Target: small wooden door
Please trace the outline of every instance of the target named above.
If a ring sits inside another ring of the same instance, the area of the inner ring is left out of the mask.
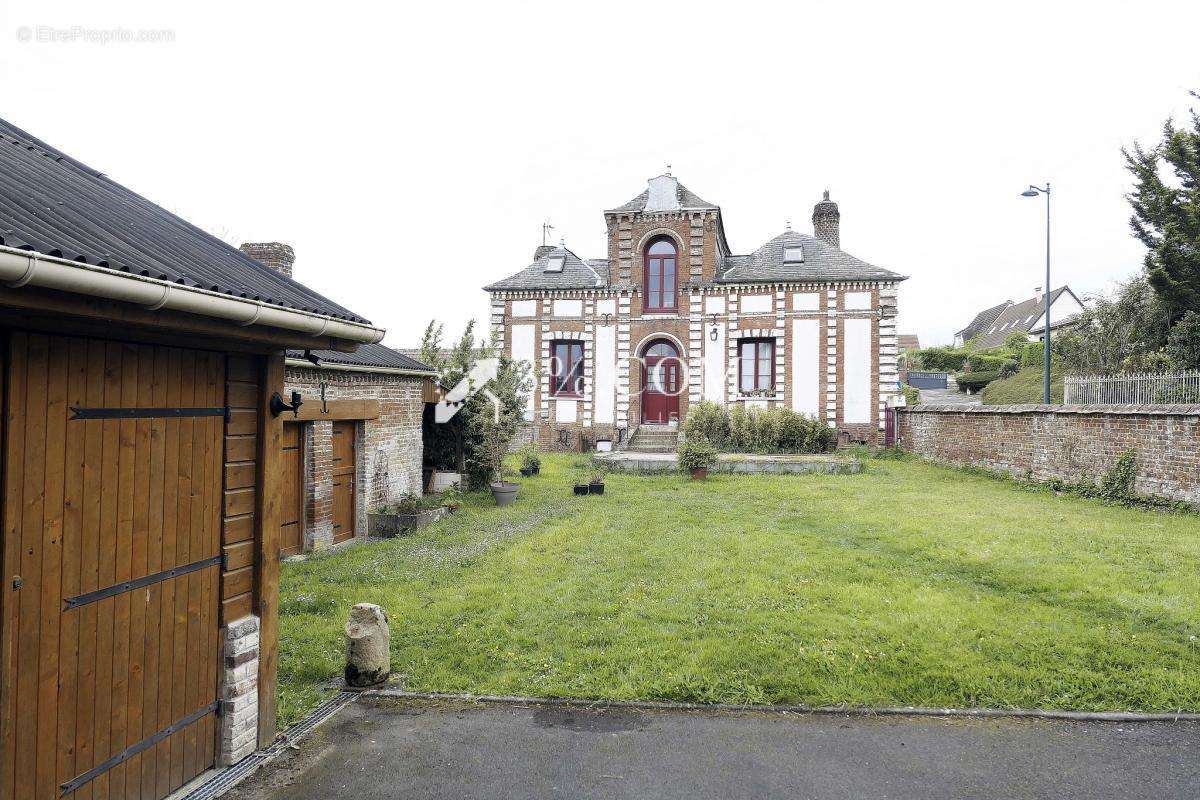
[[[356,459],[356,424],[352,421],[334,421],[332,433],[333,529],[333,543],[339,543],[355,536],[355,510],[354,506]]]
[[[162,798],[214,764],[220,655],[219,614],[225,359],[218,353],[91,339],[12,332],[5,358],[3,543],[0,688],[0,800],[59,800],[63,798]]]
[[[283,424],[282,443],[283,456],[281,467],[283,474],[281,482],[281,505],[280,558],[297,554],[302,550],[304,529],[303,452],[303,430],[302,423],[291,423]]]
[[[643,383],[642,400],[642,422],[653,423],[666,423],[679,418],[679,396],[682,385],[682,374],[681,363],[676,348],[670,342],[658,341],[648,348],[643,358],[642,379]]]

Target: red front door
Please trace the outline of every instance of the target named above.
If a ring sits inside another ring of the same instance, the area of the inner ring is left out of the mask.
[[[674,345],[664,341],[660,341],[650,346],[643,357],[642,382],[642,421],[649,423],[666,423],[679,418],[679,397],[682,385],[682,370],[678,353]]]

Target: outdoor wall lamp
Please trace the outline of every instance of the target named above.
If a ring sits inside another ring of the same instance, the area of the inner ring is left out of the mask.
[[[712,327],[709,334],[710,341],[716,342],[718,337],[717,318],[715,313],[710,315],[710,323]]]
[[[611,324],[611,320],[612,314],[607,312],[602,314],[603,320],[602,325],[607,326]]]
[[[269,408],[273,417],[277,417],[285,411],[292,411],[295,417],[298,417],[298,411],[303,403],[301,393],[294,390],[291,394],[291,401],[290,405],[283,400],[280,392],[276,392],[271,396]]]

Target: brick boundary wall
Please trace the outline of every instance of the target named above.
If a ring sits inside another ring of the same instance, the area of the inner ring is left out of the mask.
[[[934,462],[963,466],[972,465],[1039,481],[1058,479],[1075,482],[1085,475],[1097,481],[1125,451],[1134,451],[1137,466],[1136,493],[1167,498],[1200,506],[1200,405],[1118,406],[1072,406],[1020,405],[967,407],[920,405],[904,409],[897,415],[899,446]]]

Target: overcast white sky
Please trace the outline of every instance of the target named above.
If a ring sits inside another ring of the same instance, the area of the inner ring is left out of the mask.
[[[1121,146],[1136,138],[1153,141],[1167,115],[1182,116],[1200,79],[1200,3],[962,3],[503,3],[63,2],[8,0],[0,8],[0,115],[230,242],[279,239],[297,248],[296,277],[389,330],[388,345],[414,346],[428,318],[438,317],[455,333],[469,317],[487,318],[483,285],[527,266],[545,218],[581,257],[605,256],[603,210],[631,199],[669,162],[682,183],[722,207],[731,247],[746,253],[783,230],[786,218],[808,233],[812,206],[827,186],[842,209],[842,246],[852,254],[910,276],[900,295],[901,331],[917,331],[924,343],[946,342],[981,307],[1027,296],[1043,281],[1043,204],[1017,195],[1030,182],[1053,182],[1055,279],[1082,292],[1101,290],[1139,268],[1143,248],[1129,236]],[[104,44],[48,34],[39,28],[169,30],[174,41]]]

